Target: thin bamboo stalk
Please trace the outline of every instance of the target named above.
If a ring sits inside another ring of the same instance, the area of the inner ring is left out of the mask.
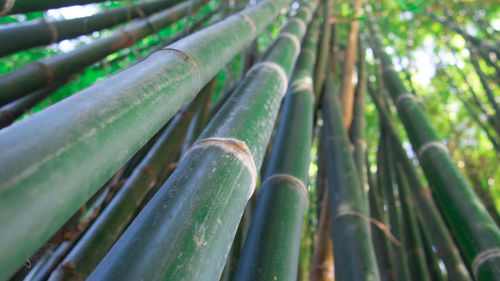
[[[80,5],[92,3],[104,2],[106,0],[0,0],[0,17],[11,14],[25,13],[30,12],[38,11],[42,11],[55,8],[71,6],[76,5]]]
[[[103,29],[112,27],[121,23],[126,22],[139,17],[143,18],[154,13],[170,7],[182,1],[180,0],[157,0],[141,2],[106,10],[94,15],[72,19],[53,21],[38,20],[0,26],[0,41],[4,43],[0,47],[0,57],[34,47],[46,45],[97,31]]]
[[[278,15],[280,9],[287,5],[288,0],[266,0],[205,29],[184,38],[166,48],[153,54],[141,62],[5,129],[0,132],[0,157],[0,225],[9,225],[8,230],[0,232],[0,279],[6,278],[33,253],[114,173],[184,105],[189,102],[206,83],[233,57],[255,38],[258,33]]]
[[[207,0],[191,0],[179,4],[154,14],[146,18],[135,21],[109,36],[101,38],[67,53],[57,54],[45,59],[40,60],[8,73],[0,77],[0,87],[2,90],[2,95],[0,95],[0,104],[4,104],[26,95],[33,91],[45,86],[49,86],[55,81],[66,77],[85,68],[90,65],[119,50],[130,46],[139,40],[175,22],[187,13],[191,6],[199,7],[204,4]]]
[[[403,83],[392,66],[390,58],[384,51],[376,25],[369,23],[369,27],[373,38],[373,48],[384,69],[384,80],[390,92],[414,149],[416,151],[427,178],[436,196],[437,202],[447,222],[470,269],[477,280],[500,280],[496,268],[500,268],[500,251],[498,247],[500,243],[500,230],[465,178],[460,172],[441,141],[427,116],[412,94],[408,94]]]
[[[415,168],[408,158],[391,120],[379,97],[369,90],[369,92],[378,110],[381,120],[385,125],[393,143],[391,146],[394,152],[396,157],[403,167],[408,178],[413,196],[418,203],[418,214],[420,219],[425,221],[430,226],[428,227],[432,240],[436,247],[438,256],[442,259],[446,267],[449,276],[451,280],[464,281],[470,281],[472,280],[452,237],[450,232],[447,227],[442,216],[438,210],[430,194],[430,190],[424,188]]]
[[[315,102],[317,105],[320,101],[320,97],[326,76],[326,72],[328,67],[330,47],[331,25],[328,19],[330,18],[333,10],[333,6],[334,0],[323,0],[322,3],[323,8],[319,10],[323,12],[323,22],[319,41],[320,41],[318,48],[318,57],[316,61],[314,77],[315,77],[314,84]]]
[[[313,72],[317,46],[319,21],[315,20],[311,25],[304,40],[302,49],[296,65],[290,91],[285,100],[278,129],[274,140],[271,154],[259,193],[257,202],[252,221],[236,271],[235,280],[296,280],[297,278],[302,222],[307,202],[307,187],[308,169],[313,123]]]
[[[445,281],[443,275],[439,266],[439,261],[436,256],[433,249],[433,245],[428,231],[424,222],[420,218],[418,221],[421,235],[427,263],[427,267],[429,271],[432,281]],[[448,280],[453,280],[450,276]]]
[[[271,47],[263,56],[262,60],[249,71],[240,86],[209,123],[198,140],[184,156],[179,163],[178,167],[104,258],[88,280],[112,280],[163,279],[167,277],[172,280],[215,280],[221,277],[224,265],[247,201],[251,196],[255,187],[258,171],[256,167],[260,167],[282,99],[288,83],[288,78],[300,49],[300,41],[305,31],[305,23],[311,19],[310,8],[303,7],[297,15],[297,20],[289,21]],[[261,2],[260,6],[266,3],[278,4],[281,8],[287,2]]]
[[[117,194],[110,202],[96,221],[84,235],[52,274],[48,280],[77,280],[86,279],[133,218],[134,213],[151,189],[157,184],[165,170],[166,164],[175,161],[192,117],[202,105],[205,98],[210,95],[213,90],[210,82],[195,99],[192,103],[176,115],[148,153],[134,171]]]
[[[322,103],[324,123],[327,164],[329,171],[328,178],[330,205],[330,224],[335,260],[335,275],[337,280],[380,280],[370,233],[368,207],[363,196],[363,191],[357,174],[349,140],[345,129],[337,99],[334,91],[333,78],[327,78]]]

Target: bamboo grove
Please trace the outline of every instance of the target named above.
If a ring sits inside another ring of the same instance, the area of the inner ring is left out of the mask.
[[[500,197],[497,184],[500,147],[500,5],[493,3],[457,5],[451,0],[436,4],[398,1],[282,0],[226,0],[48,1],[0,0],[0,280],[151,280],[470,281],[500,280],[500,217],[497,208]],[[433,56],[433,76],[428,88],[418,74],[423,62],[411,55],[430,45],[425,56]],[[495,159],[485,162],[484,150]],[[464,145],[466,137],[477,146]]]

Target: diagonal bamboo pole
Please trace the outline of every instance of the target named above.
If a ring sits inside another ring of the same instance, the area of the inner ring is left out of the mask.
[[[185,104],[189,102],[206,83],[234,56],[255,39],[258,33],[278,15],[280,9],[287,5],[288,0],[267,0],[187,37],[153,54],[149,58],[58,103],[26,119],[0,131],[0,207],[0,224],[9,227],[0,233],[0,279],[6,278],[32,254],[108,179]]]
[[[307,180],[310,148],[312,139],[314,94],[313,89],[313,73],[317,47],[319,23],[317,19],[312,22],[302,45],[301,52],[296,65],[290,91],[286,96],[280,121],[270,158],[266,168],[265,176],[258,194],[258,198],[252,221],[238,265],[234,280],[243,281],[256,280],[297,280],[298,265],[302,222],[307,202]],[[306,18],[294,17],[306,23]]]
[[[156,0],[154,1],[144,1],[106,10],[97,14],[85,17],[55,21],[38,20],[0,26],[0,57],[34,47],[46,45],[90,33],[117,25],[139,17],[143,18],[154,13],[170,7],[182,1],[180,0]]]
[[[89,280],[111,280],[164,279],[168,276],[169,280],[218,280],[222,273],[226,259],[247,201],[251,196],[255,187],[258,173],[257,167],[261,166],[263,158],[283,96],[287,87],[288,79],[300,50],[300,41],[305,31],[306,24],[299,18],[310,20],[311,16],[310,8],[303,7],[299,12],[298,19],[289,21],[271,47],[263,56],[260,62],[253,66],[239,86],[207,126],[198,140],[183,157],[175,171],[138,216],[90,276]]]

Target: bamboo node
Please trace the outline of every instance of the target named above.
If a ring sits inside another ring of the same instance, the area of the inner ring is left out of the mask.
[[[282,97],[283,96],[284,96],[286,92],[286,90],[288,83],[288,77],[283,67],[278,64],[274,62],[266,61],[265,61],[257,63],[248,70],[246,75],[247,75],[252,72],[258,70],[259,67],[267,67],[274,70],[278,73],[281,78],[283,85]]]
[[[278,36],[278,38],[282,37],[283,38],[289,38],[294,43],[295,47],[295,57],[296,57],[300,54],[301,48],[300,40],[298,39],[296,35],[291,33],[285,32],[281,32]]]
[[[198,75],[198,83],[197,90],[194,92],[197,93],[201,90],[202,84],[202,80],[201,71],[199,66],[197,62],[193,59],[191,55],[188,54],[188,53],[181,50],[169,47],[168,47],[160,49],[160,50],[171,51],[179,53],[187,58],[187,59],[195,69]]]
[[[401,102],[406,99],[408,99],[412,100],[417,103],[421,102],[421,99],[413,94],[411,93],[405,93],[398,95],[398,96],[395,101],[395,105],[398,107],[399,107]]]
[[[249,17],[243,14],[237,14],[242,17],[242,19],[250,25],[252,30],[252,35],[253,37],[256,36],[256,26],[254,21]]]
[[[300,28],[300,32],[301,36],[304,36],[306,32],[307,29],[306,24],[305,22],[298,18],[293,18],[288,21],[290,22],[297,22],[295,23],[299,24]]]
[[[307,199],[307,197],[308,191],[303,182],[297,178],[291,175],[287,174],[279,173],[280,174],[275,174],[265,179],[261,184],[263,187],[265,183],[273,181],[287,181],[293,184],[299,189],[303,192]]]
[[[333,220],[334,221],[345,216],[346,216],[350,215],[359,217],[365,221],[373,224],[383,232],[395,245],[399,247],[401,246],[401,242],[394,236],[385,224],[378,220],[374,218],[370,218],[358,212],[352,211],[348,211],[337,215]]]
[[[422,158],[424,154],[429,148],[433,147],[437,147],[442,149],[446,152],[448,152],[448,147],[447,149],[446,145],[441,142],[437,141],[429,141],[421,146],[418,150],[417,153],[419,158]]]
[[[47,26],[51,34],[51,44],[57,42],[58,36],[57,30],[55,26],[50,22],[48,22],[44,19],[41,19],[40,22]]]
[[[303,90],[308,92],[311,96],[313,100],[315,99],[314,92],[314,90],[312,84],[306,83],[293,83],[292,86],[292,94],[297,93],[295,92],[301,91]]]
[[[251,186],[250,189],[251,189],[247,199],[250,199],[255,190],[256,185],[257,181],[257,169],[252,155],[250,150],[244,141],[232,138],[223,138],[213,137],[211,138],[206,138],[195,142],[184,155],[179,162],[181,162],[185,158],[193,151],[197,149],[203,149],[211,147],[217,147],[221,149],[225,152],[235,155],[248,170],[252,178]]]
[[[51,68],[46,64],[40,61],[37,61],[33,63],[39,66],[40,66],[45,75],[46,75],[47,79],[46,87],[48,87],[52,85],[54,81],[55,75]]]
[[[473,261],[472,265],[472,269],[475,280],[479,280],[478,277],[478,272],[480,267],[487,261],[491,259],[498,258],[500,258],[500,248],[494,248],[482,252],[477,255],[476,256]]]
[[[4,4],[3,8],[0,11],[0,17],[7,15],[14,5],[15,4],[15,0],[7,0]]]
[[[301,50],[301,54],[306,53],[310,55],[313,61],[316,61],[316,55],[315,51],[312,50],[308,48],[302,48]]]

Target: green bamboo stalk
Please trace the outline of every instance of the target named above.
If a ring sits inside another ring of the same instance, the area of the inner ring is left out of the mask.
[[[166,48],[154,53],[147,59],[60,102],[0,131],[0,157],[0,224],[9,226],[8,231],[0,232],[0,279],[6,278],[32,254],[114,173],[184,105],[233,57],[255,38],[258,33],[278,15],[280,9],[286,6],[288,0],[266,0],[220,22],[184,38]]]
[[[8,73],[0,77],[0,87],[2,90],[2,95],[0,95],[0,104],[4,104],[26,95],[33,91],[45,86],[49,86],[55,81],[81,70],[90,65],[119,50],[130,46],[139,40],[175,22],[187,13],[192,5],[199,7],[204,4],[207,0],[191,0],[179,4],[154,14],[146,18],[137,20],[112,34],[112,35],[101,38],[67,53],[57,54],[45,59],[40,60]]]
[[[391,146],[398,160],[402,165],[408,178],[413,196],[417,202],[419,219],[423,220],[430,226],[428,227],[432,240],[436,247],[438,256],[442,259],[446,267],[450,280],[465,281],[470,281],[472,280],[452,237],[447,227],[430,194],[430,190],[424,188],[415,168],[408,158],[391,120],[380,98],[369,90],[369,92],[379,112],[380,119],[385,125],[391,138],[393,144]]]
[[[58,89],[65,84],[66,84],[67,80],[60,80],[48,87],[34,91],[34,92],[21,98],[7,104],[0,108],[0,129],[8,126],[14,122],[18,118],[29,110],[49,95]]]
[[[391,94],[414,149],[416,151],[427,178],[436,196],[437,202],[453,234],[464,257],[476,280],[500,280],[500,275],[496,274],[496,268],[500,267],[500,230],[465,178],[458,169],[432,126],[430,121],[413,94],[408,94],[403,83],[397,73],[393,68],[389,56],[384,52],[379,33],[374,24],[368,24],[373,38],[373,47],[376,57],[380,60],[384,70],[384,80]]]
[[[381,281],[394,281],[395,277],[390,252],[390,244],[383,230],[372,224],[371,228],[372,238],[375,253]],[[369,185],[368,197],[370,209],[370,217],[382,223],[384,223],[383,209],[382,208],[383,204],[382,199],[378,190],[378,187],[369,169],[369,164],[365,156],[367,176],[367,181]]]
[[[0,27],[0,41],[4,43],[0,47],[0,57],[16,52],[39,46],[42,46],[90,33],[117,25],[139,17],[144,17],[159,11],[170,7],[182,1],[180,0],[156,0],[136,3],[107,10],[94,15],[72,19],[53,21],[38,20],[6,25]]]
[[[322,3],[323,7],[318,10],[323,12],[323,22],[319,41],[320,41],[318,48],[318,57],[316,61],[314,77],[315,77],[314,82],[315,102],[317,105],[320,101],[320,97],[326,76],[328,66],[330,49],[330,44],[331,30],[332,26],[329,19],[333,10],[333,0],[323,0]],[[317,15],[321,14],[321,12]]]
[[[365,106],[366,84],[367,75],[365,55],[365,50],[359,39],[358,44],[359,53],[358,74],[358,80],[354,94],[354,107],[353,111],[354,113],[352,122],[349,131],[350,139],[354,146],[353,155],[361,185],[362,185],[365,197],[367,188],[365,157],[366,155],[366,144],[365,135],[366,125]]]
[[[403,219],[404,229],[407,245],[407,252],[409,268],[412,280],[426,281],[430,281],[430,276],[426,262],[422,239],[420,235],[417,219],[415,215],[415,208],[414,203],[409,193],[408,181],[400,164],[398,163],[393,163],[395,168],[396,180],[398,187]]]
[[[313,74],[318,38],[318,30],[319,23],[316,18],[311,24],[304,40],[302,49],[296,65],[290,91],[285,100],[278,129],[275,137],[270,159],[267,165],[263,182],[259,191],[257,203],[249,231],[238,265],[234,280],[296,280],[297,278],[302,223],[307,201],[307,184],[309,156],[312,137],[313,119]]]
[[[256,167],[260,167],[282,99],[288,83],[288,78],[300,49],[300,41],[305,31],[304,17],[310,20],[311,14],[305,7],[297,14],[297,19],[288,23],[259,63],[252,67],[236,91],[213,118],[197,141],[180,161],[178,167],[104,258],[88,280],[136,280],[140,278],[147,280],[168,278],[172,280],[214,280],[219,279],[247,201],[251,196],[255,187],[258,171]],[[281,7],[287,2],[271,2]]]
[[[410,281],[411,275],[410,275],[408,259],[406,255],[407,245],[406,237],[403,236],[403,222],[398,207],[397,208],[398,202],[401,203],[396,196],[394,189],[395,179],[395,174],[392,165],[394,158],[391,150],[391,146],[387,137],[387,128],[381,123],[381,137],[380,139],[381,145],[378,147],[382,150],[379,156],[383,156],[378,163],[377,170],[381,172],[381,184],[380,188],[384,189],[383,195],[388,208],[390,230],[394,236],[400,243],[399,246],[391,242],[391,256],[395,272],[396,280]]]
[[[76,5],[82,5],[92,3],[104,2],[106,0],[0,0],[0,17],[11,14],[25,13],[30,12],[38,11],[42,11],[55,8],[71,6]]]
[[[134,213],[151,189],[157,184],[165,170],[166,164],[175,161],[192,117],[202,105],[205,98],[210,95],[213,89],[210,82],[195,99],[192,103],[176,115],[148,153],[134,171],[117,194],[110,202],[96,221],[84,235],[52,274],[49,280],[77,280],[86,279],[133,218]]]
[[[432,281],[445,281],[443,275],[439,266],[439,262],[433,250],[432,240],[424,222],[420,218],[418,221],[424,250],[427,263],[427,267],[429,270],[430,276]],[[448,280],[454,280],[450,275]]]
[[[334,251],[335,275],[337,280],[380,280],[370,233],[368,207],[363,196],[363,191],[357,174],[349,140],[345,129],[333,83],[333,77],[325,79],[325,84],[322,105],[324,123],[327,164],[329,171],[328,178],[330,205],[330,227]]]

